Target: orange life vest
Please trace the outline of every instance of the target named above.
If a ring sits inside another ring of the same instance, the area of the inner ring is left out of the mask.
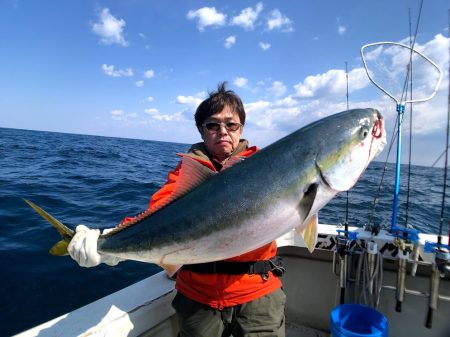
[[[233,306],[254,300],[276,290],[282,286],[281,281],[270,271],[267,278],[257,274],[244,274],[240,275],[218,274],[209,274],[201,273],[180,269],[177,276],[176,289],[185,296],[193,300],[215,308],[220,308]],[[169,172],[166,183],[152,197],[149,203],[149,209],[155,209],[168,198],[173,191],[180,171],[181,163],[174,170]],[[225,260],[226,261],[236,261],[243,262],[267,260],[274,257],[276,254],[277,246],[275,240],[273,242],[250,252]],[[216,171],[216,168],[206,156],[199,156],[191,155],[189,156],[212,170]],[[248,147],[235,155],[242,157],[249,157],[258,151],[258,147]]]

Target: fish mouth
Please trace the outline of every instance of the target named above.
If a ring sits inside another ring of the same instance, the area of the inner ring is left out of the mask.
[[[383,131],[384,129],[384,120],[382,116],[379,111],[376,111],[376,118],[372,131],[372,136],[377,139],[382,138],[384,135]]]
[[[379,142],[377,147],[373,153],[372,150],[372,145],[369,153],[369,157],[368,162],[381,152],[386,144],[386,140],[385,123],[384,119],[380,112],[376,110],[375,113],[376,117],[375,118],[374,125],[372,129],[372,144],[375,139]]]

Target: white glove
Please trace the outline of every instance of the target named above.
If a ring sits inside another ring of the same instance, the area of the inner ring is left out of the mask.
[[[68,250],[69,255],[82,267],[93,267],[103,263],[113,266],[118,264],[122,259],[117,257],[99,254],[97,251],[97,241],[101,231],[97,229],[90,229],[83,225],[76,226],[76,234],[69,243]]]

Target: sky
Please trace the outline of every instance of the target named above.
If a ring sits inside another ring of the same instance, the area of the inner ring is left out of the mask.
[[[243,136],[253,145],[263,147],[315,120],[347,109],[347,84],[349,108],[374,107],[385,116],[390,141],[397,114],[395,102],[369,81],[359,50],[363,45],[379,42],[391,42],[409,45],[413,35],[415,48],[443,69],[443,78],[437,90],[438,72],[426,61],[413,64],[413,86],[419,93],[413,97],[426,98],[436,90],[435,96],[428,101],[412,105],[412,125],[405,116],[403,136],[409,137],[410,124],[413,130],[412,159],[414,164],[431,166],[446,148],[449,52],[448,25],[448,0],[424,0],[419,21],[420,0],[402,0],[244,1],[144,0],[86,1],[0,0],[0,127],[143,139],[192,144],[201,140],[193,120],[195,109],[201,101],[223,81],[242,98],[247,114]],[[400,97],[407,68],[401,57],[404,48],[386,44],[382,50],[376,46],[365,49],[367,65],[375,67],[371,75],[392,88],[393,97]],[[445,165],[442,156],[438,166]],[[404,151],[404,163],[408,151]],[[390,161],[395,160],[392,152]]]

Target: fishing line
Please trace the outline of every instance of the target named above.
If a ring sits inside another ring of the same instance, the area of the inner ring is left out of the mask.
[[[448,52],[449,54],[448,74],[449,78],[448,93],[448,102],[447,111],[448,109],[447,124],[446,140],[445,149],[446,147],[445,153],[444,176],[442,199],[439,230],[438,244],[442,244],[442,235],[444,220],[445,201],[446,197],[447,173],[448,175],[448,157],[450,126],[450,43]],[[450,9],[448,13],[449,18],[448,34],[450,38]],[[450,236],[449,239],[450,242]]]
[[[411,29],[412,25],[411,16],[411,9],[409,9],[409,35],[410,45],[409,62],[407,66],[407,71],[400,100],[401,103],[406,100],[409,85],[410,101],[409,105],[410,111],[409,146],[408,167],[407,182],[406,196],[405,211],[405,220],[404,227],[407,228],[408,226],[409,209],[410,201],[410,191],[412,160],[412,135],[413,127],[412,123],[413,119],[413,103],[412,105],[413,97],[413,58],[414,48],[418,32],[421,15],[423,4],[423,0],[420,2],[420,6],[414,35],[412,35]]]
[[[347,189],[346,194],[346,205],[345,218],[344,227],[347,237],[348,227],[349,207],[349,192]],[[349,109],[349,89],[348,82],[349,84],[348,73],[347,62],[345,62],[346,82],[346,94],[347,112]]]
[[[409,154],[407,182],[407,192],[405,210],[405,220],[404,227],[407,228],[408,226],[409,211],[410,199],[410,188],[411,178],[412,156],[412,146],[413,114],[413,105],[411,102],[409,105],[410,114],[409,143]],[[411,9],[409,9],[409,29],[411,53],[410,54],[410,61],[408,69],[410,70],[411,76],[409,76],[410,82],[409,80],[410,89],[409,87],[410,97],[410,101],[414,100],[413,99],[413,84],[412,77],[413,72],[412,51],[413,45],[412,41],[411,26],[412,26],[411,19]],[[416,35],[418,28],[418,23],[416,29]],[[419,13],[419,19],[420,17],[420,11]]]

